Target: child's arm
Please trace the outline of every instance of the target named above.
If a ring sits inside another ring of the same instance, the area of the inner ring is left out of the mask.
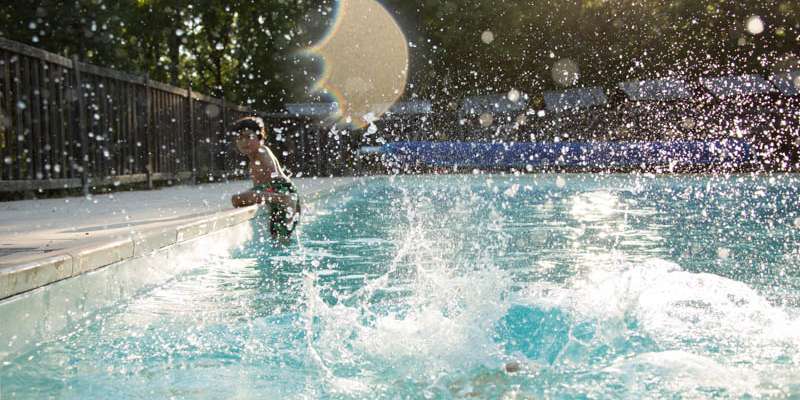
[[[282,204],[288,207],[292,207],[295,205],[296,201],[292,195],[277,193],[265,193],[250,191],[247,191],[237,194],[232,197],[232,203],[235,208],[245,207],[257,204],[270,203]]]

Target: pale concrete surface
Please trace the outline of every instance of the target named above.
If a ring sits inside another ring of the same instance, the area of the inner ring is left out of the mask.
[[[28,200],[0,203],[0,265],[7,255],[42,254],[74,245],[73,241],[119,236],[130,236],[130,232],[140,232],[157,225],[173,222],[184,222],[194,218],[220,211],[231,209],[230,196],[251,186],[248,181],[208,184],[193,186],[179,186],[150,191],[121,192],[110,194],[96,195],[90,198],[76,197],[54,199]],[[335,187],[350,180],[349,178],[298,178],[294,180],[303,196],[312,196],[321,191]]]
[[[252,186],[248,181],[173,187],[150,191],[123,192],[93,196],[89,198],[77,197],[56,199],[30,200],[0,203],[0,299],[40,287],[53,282],[97,269],[116,262],[150,253],[164,247],[196,238],[247,221],[255,215],[256,207],[234,209],[230,204],[230,196]],[[305,202],[354,183],[355,178],[299,178],[294,180]]]

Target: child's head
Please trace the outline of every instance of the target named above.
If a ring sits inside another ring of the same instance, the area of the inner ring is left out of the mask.
[[[233,136],[234,141],[238,150],[245,154],[256,152],[260,147],[265,137],[265,130],[263,120],[258,117],[246,117],[237,121],[232,127],[230,132]]]

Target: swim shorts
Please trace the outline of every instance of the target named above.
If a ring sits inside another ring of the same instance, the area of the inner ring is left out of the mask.
[[[270,182],[256,185],[251,190],[258,193],[275,193],[291,195],[296,199],[296,207],[291,208],[281,204],[267,203],[270,221],[270,233],[275,238],[289,238],[299,221],[300,213],[300,203],[296,188],[291,182],[281,178],[273,178]]]

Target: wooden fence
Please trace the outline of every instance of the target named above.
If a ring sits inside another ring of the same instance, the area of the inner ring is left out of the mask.
[[[328,155],[326,127],[313,121],[285,115],[267,115],[186,89],[70,59],[19,43],[0,38],[0,188],[0,192],[82,188],[87,193],[97,186],[146,182],[151,186],[157,181],[194,181],[198,179],[216,179],[244,175],[243,160],[232,148],[225,134],[227,126],[242,116],[256,114],[267,116],[269,125],[282,133],[271,135],[270,141],[290,169],[306,175],[326,175],[343,172],[342,163],[336,168],[337,156]]]

